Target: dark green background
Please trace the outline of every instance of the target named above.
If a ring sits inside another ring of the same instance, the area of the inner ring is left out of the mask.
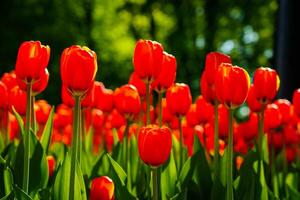
[[[189,84],[195,97],[199,92],[199,78],[203,68],[206,53],[210,51],[220,51],[231,55],[235,65],[243,66],[251,72],[258,66],[271,66],[274,49],[276,18],[279,3],[275,0],[245,0],[241,1],[223,0],[155,0],[151,1],[141,0],[9,0],[1,1],[0,12],[0,74],[12,70],[14,66],[19,45],[24,40],[39,40],[44,44],[50,45],[51,51],[51,58],[48,68],[50,72],[50,81],[47,90],[38,98],[45,98],[52,104],[58,104],[60,100],[60,87],[59,61],[62,50],[73,44],[86,45],[97,52],[99,67],[96,79],[113,89],[117,86],[127,83],[129,75],[133,71],[132,60],[133,51],[136,41],[141,38],[156,40],[163,44],[166,51],[176,56],[178,64],[177,82],[185,82]]]

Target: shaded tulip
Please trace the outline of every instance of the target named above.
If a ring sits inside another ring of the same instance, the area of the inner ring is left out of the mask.
[[[199,123],[203,123],[204,124],[208,122],[212,119],[214,113],[213,106],[206,101],[203,96],[200,95],[197,99],[196,102],[196,112]]]
[[[8,94],[9,104],[10,109],[12,112],[12,107],[14,107],[17,112],[21,115],[25,115],[26,113],[26,103],[27,101],[26,96],[26,92],[20,89],[19,86],[16,86],[10,90]]]
[[[254,89],[256,98],[263,103],[269,102],[273,100],[275,97],[278,91],[280,83],[280,80],[278,75],[276,71],[270,68],[260,67],[254,72],[253,80],[253,84],[256,89],[255,90]]]
[[[113,200],[114,198],[114,191],[115,187],[113,182],[110,178],[106,176],[101,176],[103,177],[98,177],[93,179],[91,184],[90,195],[90,200]]]
[[[215,77],[216,83],[215,82],[216,90],[216,95],[219,102],[223,103],[229,108],[234,108],[242,104],[243,104],[247,97],[250,85],[250,79],[248,74],[243,68],[236,66],[231,66],[233,65],[227,63],[223,63],[219,67]]]
[[[139,94],[135,86],[128,84],[126,84],[121,87],[116,89],[114,93],[114,103],[118,111],[128,117],[135,115],[139,113],[141,108],[141,103]]]
[[[299,118],[300,116],[300,88],[298,89],[296,89],[293,94],[293,98],[292,101],[294,108],[294,112]]]
[[[200,79],[200,87],[201,93],[204,99],[208,102],[212,104],[214,104],[216,99],[215,87],[214,83],[213,85],[209,85],[206,78],[206,73],[205,70],[202,74],[201,78]]]
[[[176,71],[177,65],[176,58],[172,55],[165,52],[163,52],[163,58],[161,71],[159,74],[158,78],[153,82],[152,87],[156,89],[159,92],[165,91],[167,89],[174,83],[176,76]]]
[[[250,87],[247,99],[247,104],[249,108],[252,112],[260,112],[263,108],[262,103],[257,99],[255,95],[255,90],[254,92],[255,88],[253,84]]]
[[[274,129],[279,127],[280,126],[282,121],[282,117],[278,106],[276,104],[272,103],[273,104],[268,104],[265,110],[264,111],[264,117],[265,115],[264,124],[264,129],[265,131],[269,131],[270,129]]]
[[[48,166],[49,173],[49,177],[53,177],[55,166],[55,160],[53,156],[51,155],[49,156],[47,156]]]
[[[171,114],[167,106],[167,103],[166,98],[162,98],[162,120],[164,123],[168,123],[171,122],[174,117],[175,116]],[[158,114],[158,105],[156,111]]]
[[[51,106],[46,102],[48,101],[43,100],[39,100],[35,102],[35,107],[36,119],[38,123],[43,125],[46,124],[47,121],[51,110]]]
[[[141,79],[146,82],[151,82],[158,77],[161,70],[163,58],[163,48],[161,44],[155,41],[147,40],[142,40],[142,39],[137,42],[135,47],[133,59],[134,69],[135,72],[140,78]]]
[[[14,87],[17,85],[18,85],[16,75],[14,71],[9,72],[11,73],[4,73],[1,78],[1,81],[6,85],[7,89],[7,91],[9,91]]]
[[[138,91],[140,96],[142,97],[146,96],[146,83],[141,80],[138,75],[134,72],[130,75],[130,77],[128,83],[129,84],[131,84],[135,86],[136,87]],[[152,83],[150,86],[150,93],[152,89]]]
[[[172,138],[170,129],[166,127],[163,127],[159,128],[158,126],[154,125],[149,125],[141,128],[138,135],[138,148],[140,157],[143,162],[154,167],[157,167],[165,163],[168,159],[171,151],[172,143]]]
[[[23,42],[19,48],[17,59],[15,67],[15,71],[17,78],[25,82],[34,82],[40,79],[40,77],[48,64],[50,56],[50,50],[49,46],[46,46],[42,45],[40,41],[25,41],[27,42]]]
[[[2,109],[6,110],[8,106],[8,93],[6,85],[1,81],[0,82],[0,109]]]
[[[189,86],[183,83],[177,83],[167,89],[166,97],[167,105],[170,112],[175,115],[180,116],[184,116],[188,111],[192,103],[192,99],[190,90]]]
[[[111,112],[113,108],[113,91],[109,89],[106,89],[102,82],[100,82],[96,81],[94,85],[94,107],[95,107],[103,111],[104,112]]]
[[[256,113],[253,112],[249,114],[249,119],[247,121],[243,122],[238,125],[238,132],[247,142],[250,141],[254,140],[258,135],[258,117]]]
[[[205,66],[206,79],[208,84],[211,85],[215,83],[215,74],[217,73],[218,69],[219,66],[223,63],[231,63],[231,60],[229,56],[218,52],[211,52],[206,55]]]
[[[84,46],[84,47],[74,45],[65,49],[62,54],[60,62],[60,69],[62,82],[65,87],[73,94],[71,95],[77,95],[81,96],[87,92],[87,91],[93,84],[97,70],[97,57],[95,52]]]
[[[278,107],[282,117],[282,123],[286,124],[290,122],[292,118],[293,114],[293,111],[290,101],[286,99],[279,99],[275,101],[274,104],[276,104]]]

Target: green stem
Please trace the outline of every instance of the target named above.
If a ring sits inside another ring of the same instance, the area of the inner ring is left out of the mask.
[[[32,87],[32,83],[30,82],[28,83],[27,84],[27,95],[26,114],[26,119],[24,145],[24,159],[23,178],[23,190],[27,193],[28,193],[29,183],[29,178],[30,160],[30,134],[31,116],[31,103]]]
[[[146,125],[149,125],[150,123],[150,81],[147,80],[146,85]]]
[[[35,134],[37,134],[36,118],[35,109],[34,111],[35,96],[32,95],[31,98],[31,127]]]
[[[219,171],[218,172],[219,164],[219,145],[218,124],[218,103],[219,102],[215,101],[214,106],[214,114],[215,118],[214,119],[214,166],[215,176],[215,180],[217,179]]]
[[[273,143],[271,141],[271,158],[270,162],[271,168],[271,180],[273,187],[273,189],[275,196],[279,197],[278,187],[278,183],[276,178],[276,174],[275,157],[275,151]],[[272,139],[270,140],[273,141],[273,132],[271,135]]]
[[[83,109],[81,112],[81,120],[80,118],[81,122],[81,131],[82,143],[82,147],[85,152],[87,150],[86,145],[86,136],[85,121],[85,117]]]
[[[128,119],[125,127],[124,136],[126,153],[125,151],[125,158],[126,162],[125,167],[125,172],[128,173],[128,165],[129,159],[128,161],[129,157],[129,139],[128,135],[129,129],[129,121]]]
[[[158,200],[158,168],[156,167],[154,168],[152,168],[152,175],[153,191],[153,200]]]
[[[260,157],[260,159],[263,159],[262,145],[263,141],[264,129],[264,109],[262,109],[262,111],[258,113],[258,149]]]
[[[163,126],[162,125],[162,97],[163,93],[161,92],[162,91],[158,92],[158,104],[159,108],[158,119],[159,127]]]
[[[70,200],[74,200],[75,184],[76,162],[78,154],[78,146],[80,142],[79,140],[78,142],[80,135],[80,129],[79,131],[80,125],[80,96],[75,96],[75,107],[73,125],[73,137],[72,142],[71,161],[70,182],[70,186],[69,190]]]
[[[181,171],[183,163],[183,152],[184,154],[183,149],[183,139],[182,124],[182,117],[179,117],[179,123],[180,139],[180,148],[179,152],[180,150],[179,165],[179,172]]]
[[[232,186],[233,178],[233,109],[229,109],[229,125],[228,140],[228,144],[227,151],[228,149],[227,166],[227,200],[232,200],[233,198],[233,184]]]

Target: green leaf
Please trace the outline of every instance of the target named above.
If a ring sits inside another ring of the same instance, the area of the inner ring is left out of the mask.
[[[130,172],[131,180],[133,184],[136,184],[137,181],[136,181],[138,174],[139,161],[139,157],[137,143],[137,139],[133,134],[132,137],[130,139],[130,149],[129,147],[130,153],[130,157],[129,155],[130,163]]]
[[[5,166],[6,162],[5,159],[0,155],[0,164],[4,164]]]
[[[41,142],[42,146],[45,151],[46,154],[48,151],[48,149],[51,139],[53,124],[54,108],[54,106],[53,106],[49,115],[48,119],[44,128],[43,133],[41,138]]]
[[[176,189],[175,185],[177,178],[177,171],[175,161],[173,154],[173,149],[170,154],[170,157],[167,164],[162,167],[161,180],[161,192],[162,200],[167,200],[167,197],[174,196],[175,194]]]
[[[32,198],[28,195],[20,188],[16,185],[15,185],[14,189],[15,197],[19,200],[32,200]]]
[[[126,184],[125,183],[127,176],[125,172],[119,164],[108,154],[105,155],[107,156],[112,167],[114,171],[118,177],[119,180],[122,185],[122,186]]]
[[[18,113],[12,105],[12,109],[13,113],[15,116],[17,120],[19,126],[20,128],[22,138],[23,137],[25,133],[24,124],[24,122],[22,118]]]
[[[266,164],[269,164],[269,150],[267,136],[268,135],[264,134],[262,140],[263,138],[262,145],[263,159]]]
[[[186,190],[185,190],[183,191],[182,191],[178,193],[169,199],[172,200],[185,200],[186,198]]]
[[[5,193],[6,195],[10,194],[13,189],[14,182],[13,181],[13,176],[11,171],[10,168],[6,167],[4,170],[4,181]]]
[[[260,197],[260,199],[268,200],[268,188],[265,178],[264,172],[264,168],[263,161],[260,161],[260,182],[262,189]]]
[[[0,200],[14,200],[14,195],[13,190],[12,192],[1,198]]]
[[[41,144],[38,140],[35,134],[33,134],[31,130],[30,133],[30,151],[29,155],[30,155],[29,189],[29,195],[34,196],[39,189],[47,186],[49,176],[48,167],[48,162],[46,158],[46,155]],[[22,139],[19,144],[16,154],[16,159],[14,165],[14,175],[15,183],[19,186],[23,185],[22,184],[23,179],[24,151],[24,144],[23,139]]]

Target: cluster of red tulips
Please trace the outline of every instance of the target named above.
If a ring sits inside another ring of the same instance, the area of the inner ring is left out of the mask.
[[[60,63],[60,71],[62,83],[61,90],[62,103],[55,108],[49,105],[46,100],[35,100],[35,97],[47,87],[49,76],[47,68],[50,56],[50,48],[37,41],[28,41],[21,44],[18,54],[14,71],[2,74],[0,85],[0,197],[4,199],[100,199],[104,200],[119,199],[219,199],[299,199],[300,143],[300,89],[295,91],[292,104],[287,98],[274,100],[280,85],[279,77],[274,69],[259,67],[254,73],[252,85],[247,71],[241,67],[233,65],[229,56],[218,52],[207,53],[204,70],[200,79],[200,87],[201,95],[193,102],[189,86],[183,83],[175,83],[177,66],[175,57],[164,51],[160,43],[149,40],[139,40],[134,50],[133,62],[134,70],[127,84],[113,90],[105,88],[104,84],[95,80],[98,67],[96,53],[85,46],[71,46],[62,52]]]

